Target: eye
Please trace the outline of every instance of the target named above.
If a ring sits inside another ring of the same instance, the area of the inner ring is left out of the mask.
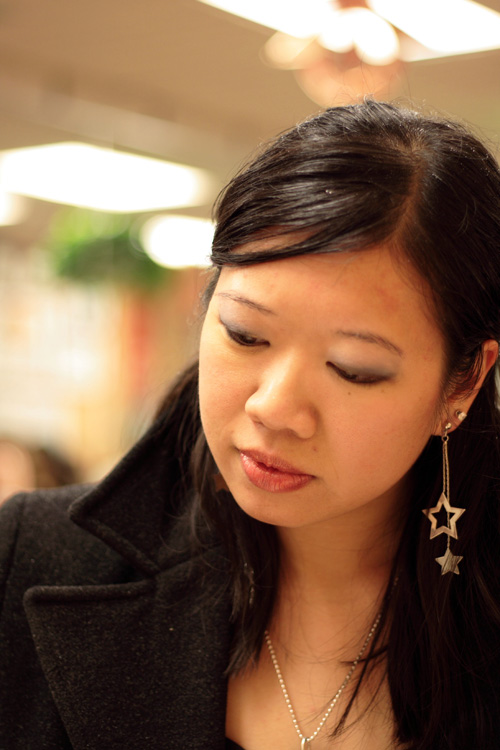
[[[267,343],[267,342],[249,334],[242,330],[230,327],[222,321],[221,322],[229,338],[237,344],[246,347],[253,347],[262,345]]]
[[[350,372],[337,366],[330,362],[327,362],[328,366],[342,379],[350,383],[362,385],[373,385],[384,381],[388,379],[388,376],[375,374]]]

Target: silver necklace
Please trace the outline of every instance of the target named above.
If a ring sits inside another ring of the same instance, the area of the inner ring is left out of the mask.
[[[300,728],[283,678],[281,672],[273,645],[268,630],[265,631],[265,638],[270,655],[280,686],[294,726],[301,742],[300,746],[300,750],[307,750],[311,742],[318,734],[327,720],[341,695],[348,684],[379,624],[382,615],[379,612],[360,650],[352,664],[344,680],[320,721],[318,726],[314,732],[308,737],[303,734]]]

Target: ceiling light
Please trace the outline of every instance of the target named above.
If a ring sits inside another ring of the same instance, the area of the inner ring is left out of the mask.
[[[471,0],[401,0],[366,0],[367,5],[374,13],[402,31],[412,39],[405,39],[404,49],[397,52],[405,60],[414,60],[500,48],[500,13]],[[373,50],[371,36],[384,35],[384,47],[395,46],[396,34],[388,32],[388,27],[381,31],[367,32],[359,31],[358,42],[351,42],[351,25],[344,16],[347,11],[366,12],[366,8],[347,7],[343,9],[340,0],[304,0],[293,2],[289,0],[199,0],[204,3],[248,20],[301,39],[319,36],[325,47],[336,52],[344,52],[359,47],[363,61],[378,65],[384,64],[384,55],[377,49]],[[394,53],[387,53],[387,60],[394,60]],[[413,39],[420,44],[410,44]]]
[[[325,19],[330,15],[335,4],[328,0],[307,0],[307,2],[290,2],[290,0],[199,0],[205,4],[209,5],[259,24],[298,38],[306,38],[316,34],[324,25]]]
[[[23,221],[27,213],[27,208],[26,201],[20,196],[0,190],[0,225],[2,226],[18,224]]]
[[[211,181],[208,173],[203,170],[160,160],[93,146],[86,143],[61,143],[0,152],[0,189],[14,193],[53,202],[112,212],[136,212],[203,204],[211,200]]]
[[[264,59],[273,66],[282,69],[294,69],[304,67],[317,59],[322,53],[321,48],[314,38],[301,39],[279,32],[277,32],[269,38],[264,47]]]
[[[326,27],[321,32],[319,36],[319,42],[323,47],[337,53],[344,53],[349,51],[353,48],[354,42],[353,15],[346,10],[342,10],[334,12],[330,21]]]
[[[359,58],[366,63],[374,65],[387,65],[396,60],[399,54],[399,40],[394,28],[382,18],[369,10],[362,8],[354,8],[344,11],[352,18],[354,46]]]
[[[319,35],[318,40],[323,47],[337,53],[345,53],[354,48],[362,61],[374,65],[386,65],[397,59],[399,52],[399,40],[393,27],[385,20],[368,9],[355,7],[332,12],[328,23]]]
[[[368,0],[368,4],[373,11],[386,19],[392,24],[428,48],[444,55],[467,53],[500,47],[500,14],[484,6],[470,0],[421,0],[417,3],[413,0]],[[432,57],[424,53],[422,57]]]
[[[210,265],[209,259],[214,230],[212,222],[203,219],[178,215],[169,215],[167,216],[156,216],[147,221],[141,231],[141,242],[148,255],[160,265],[172,268],[180,268],[192,266],[205,267]]]

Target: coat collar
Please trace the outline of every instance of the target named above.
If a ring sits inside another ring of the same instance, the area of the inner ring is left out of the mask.
[[[171,555],[166,555],[165,536],[179,502],[185,493],[180,463],[175,454],[175,439],[164,420],[159,419],[107,477],[98,485],[72,504],[69,515],[75,523],[102,540],[131,563],[144,575],[155,575],[172,562]]]
[[[179,491],[180,473],[165,435],[166,426],[159,421],[101,484],[74,502],[69,513],[77,524],[98,537],[136,567],[141,577],[127,582],[87,586],[40,586],[30,589],[25,597],[25,606],[38,656],[73,748],[83,750],[93,747],[123,748],[141,750],[146,747],[223,749],[227,683],[224,674],[228,661],[230,634],[230,604],[224,590],[228,579],[216,547],[208,553],[210,575],[193,573],[193,563],[170,551],[165,555],[166,513],[171,516],[175,511],[175,499],[168,505],[169,494]]]
[[[199,595],[206,584],[201,578],[193,580],[185,562],[150,579],[130,583],[84,587],[37,587],[29,591],[25,599],[25,607],[41,665],[73,750],[86,750],[97,747],[136,750],[160,747],[199,750],[222,750],[224,745],[227,684],[224,674],[228,662],[230,633],[230,609],[227,599],[216,592],[204,606]]]

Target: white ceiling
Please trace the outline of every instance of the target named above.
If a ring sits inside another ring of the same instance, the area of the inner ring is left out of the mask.
[[[215,172],[221,186],[258,143],[319,109],[302,93],[291,72],[268,68],[259,56],[270,31],[192,0],[0,0],[0,149],[78,137],[207,167]],[[392,97],[404,96],[477,125],[482,135],[496,143],[500,138],[500,50],[409,64],[399,84],[393,84]],[[2,230],[21,242],[30,242],[43,227],[49,206],[38,205],[28,226]],[[483,3],[500,12],[500,0],[489,0]],[[208,214],[208,206],[199,212]]]

